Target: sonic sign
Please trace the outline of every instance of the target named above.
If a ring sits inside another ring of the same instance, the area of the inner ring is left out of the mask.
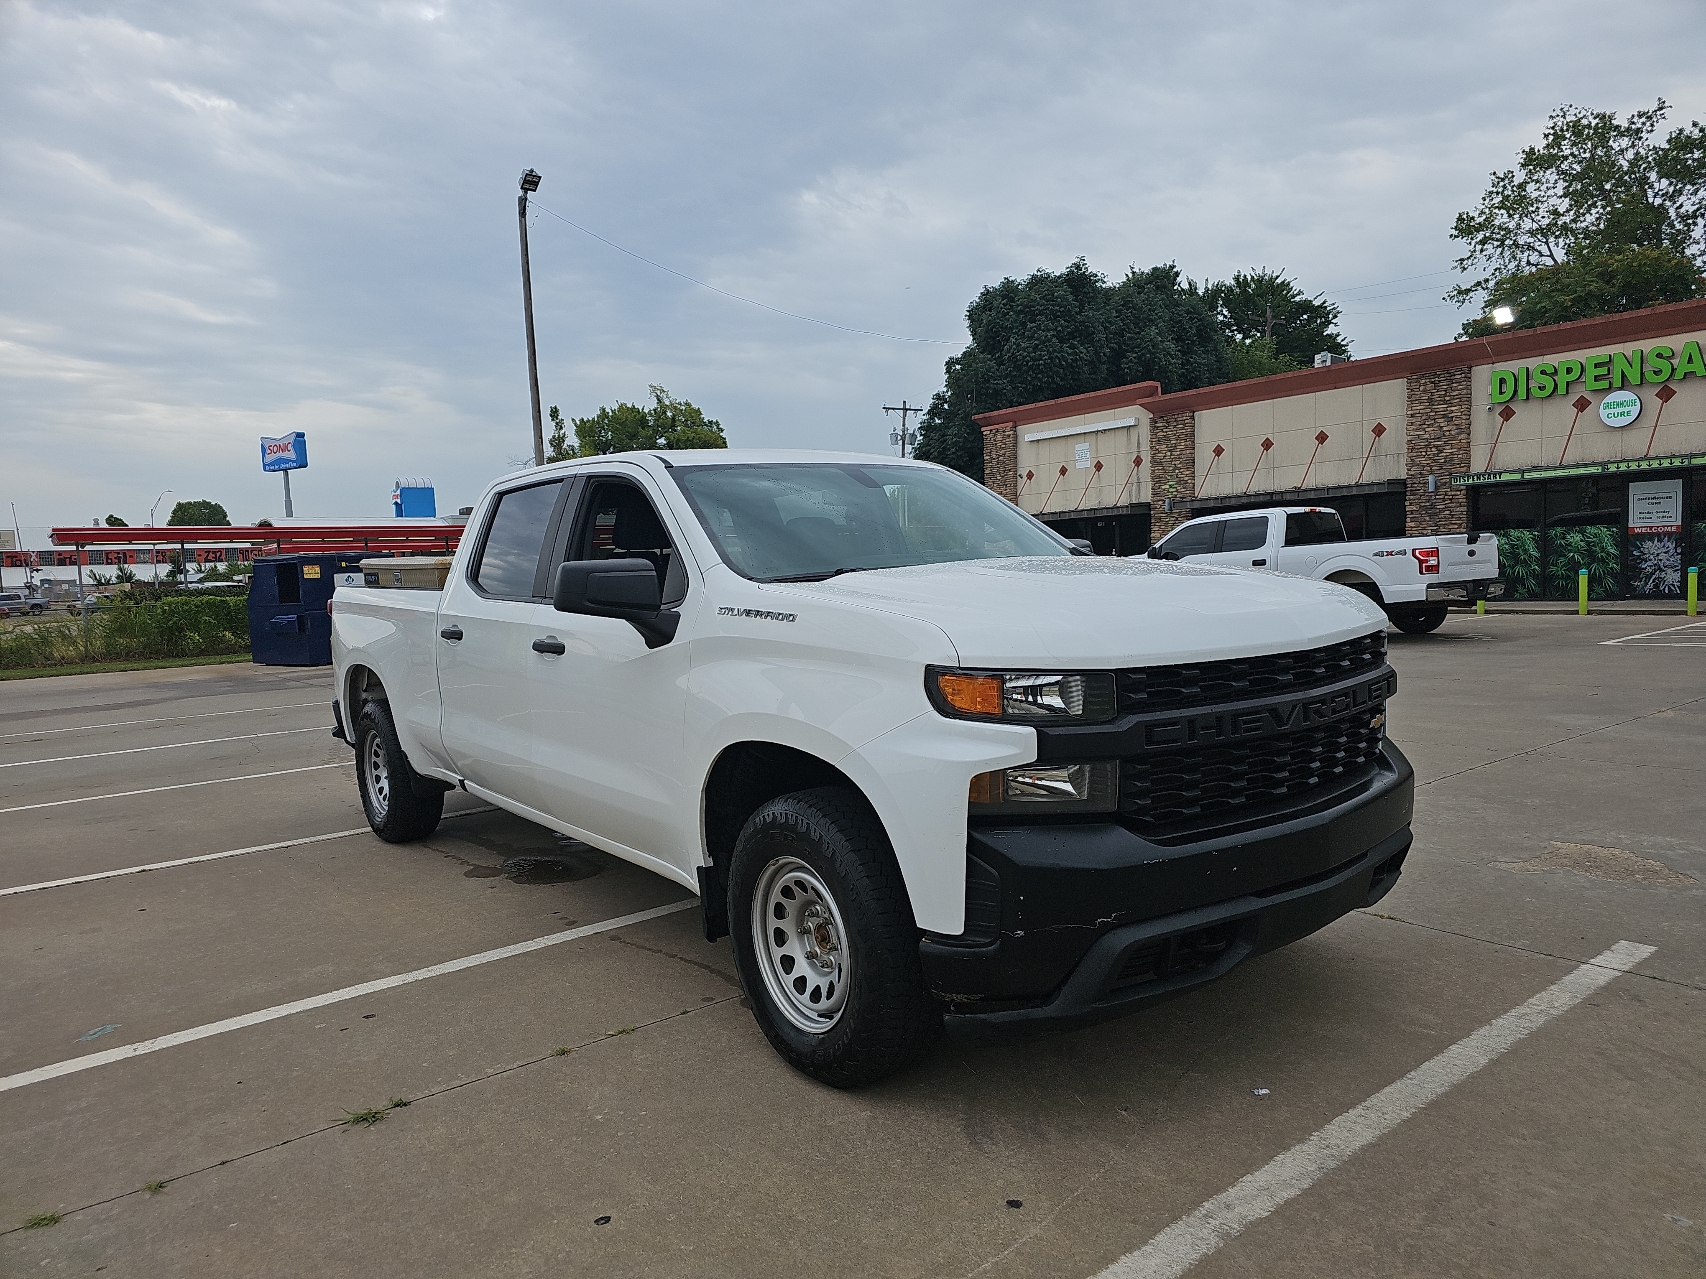
[[[305,436],[304,432],[295,432],[280,438],[261,437],[261,454],[263,471],[272,472],[307,468],[308,460]]]

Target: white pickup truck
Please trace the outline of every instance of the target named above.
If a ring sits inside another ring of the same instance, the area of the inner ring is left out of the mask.
[[[925,1052],[947,1016],[991,1023],[1094,1022],[1203,981],[1378,899],[1395,884],[1411,840],[1413,771],[1385,734],[1386,704],[1396,688],[1378,607],[1330,584],[1193,565],[1091,557],[980,485],[935,465],[848,454],[722,451],[630,454],[583,459],[504,477],[481,498],[441,591],[339,587],[332,602],[337,733],[353,743],[365,814],[381,838],[400,842],[430,835],[452,786],[649,869],[699,894],[706,939],[731,935],[740,980],[763,1033],[787,1061],[817,1079],[845,1088],[878,1079]]]
[[[1479,533],[1348,541],[1339,513],[1323,506],[1260,509],[1202,517],[1184,523],[1146,553],[1149,558],[1283,572],[1347,585],[1381,605],[1394,626],[1407,633],[1430,633],[1443,623],[1449,605],[1501,597],[1505,587],[1499,575],[1497,538]]]

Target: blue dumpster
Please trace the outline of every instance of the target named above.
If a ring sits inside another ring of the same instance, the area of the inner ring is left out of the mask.
[[[339,572],[360,572],[360,560],[373,557],[365,552],[293,554],[256,558],[248,599],[248,615],[253,663],[294,666],[329,665],[332,660],[330,643],[331,623],[327,605],[332,596]]]

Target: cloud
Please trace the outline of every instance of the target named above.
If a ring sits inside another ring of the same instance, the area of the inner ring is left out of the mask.
[[[300,511],[384,515],[396,474],[438,477],[441,509],[464,504],[530,442],[513,201],[521,168],[541,171],[543,203],[636,252],[741,296],[857,329],[962,341],[964,308],[984,283],[1083,256],[1108,274],[1171,260],[1198,280],[1265,263],[1344,300],[1347,332],[1361,355],[1446,339],[1459,320],[1437,297],[1450,282],[1448,225],[1562,101],[1626,110],[1665,95],[1681,121],[1706,112],[1704,73],[1624,49],[1631,31],[1661,31],[1672,48],[1706,35],[1699,7],[1679,2],[1508,4],[901,5],[422,3],[139,1],[115,11],[73,1],[8,7],[0,50],[0,237],[0,432],[29,456],[2,473],[26,523],[85,517],[92,504],[138,521],[161,486],[257,515],[277,505],[276,480],[257,471],[256,437],[306,430],[314,465],[294,483]],[[842,333],[734,302],[636,261],[543,216],[531,227],[543,399],[576,416],[661,383],[723,421],[735,443],[887,449],[883,403],[929,398],[953,349]]]

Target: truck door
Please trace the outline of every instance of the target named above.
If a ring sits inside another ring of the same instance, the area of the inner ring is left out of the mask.
[[[1336,511],[1324,508],[1313,508],[1303,511],[1291,511],[1286,514],[1283,544],[1278,553],[1279,564],[1271,565],[1285,572],[1305,576],[1317,576],[1316,570],[1323,560],[1335,553],[1336,545],[1346,541],[1343,525]]]
[[[1212,556],[1217,549],[1219,536],[1223,521],[1211,520],[1201,520],[1182,525],[1153,549],[1159,553],[1153,557],[1168,560],[1201,559]]]
[[[544,599],[544,550],[561,519],[566,483],[560,479],[513,488],[495,495],[466,571],[447,580],[437,619],[436,651],[443,745],[458,772],[470,783],[518,803],[531,804],[530,690],[527,675],[537,657],[529,646],[539,632],[534,623],[539,612],[555,615]]]
[[[649,650],[642,636],[625,620],[556,612],[547,604],[533,621],[532,634],[560,652],[526,653],[538,808],[556,820],[691,874],[701,797],[682,765],[688,649],[682,639]],[[679,536],[665,523],[641,473],[605,472],[588,476],[574,519],[565,520],[551,568],[564,560],[647,559],[658,571],[665,608],[684,608],[691,586]]]
[[[1200,557],[1200,561],[1228,567],[1247,568],[1272,568],[1272,558],[1268,550],[1270,519],[1265,515],[1231,517],[1221,522],[1221,537],[1218,550],[1212,554]]]

